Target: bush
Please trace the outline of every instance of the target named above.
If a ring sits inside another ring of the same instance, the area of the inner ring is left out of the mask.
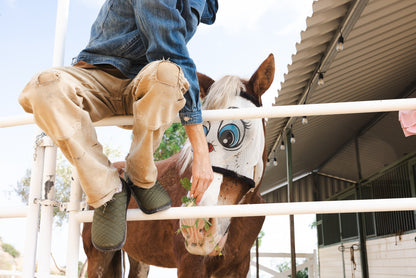
[[[2,243],[2,245],[1,246],[4,251],[8,253],[14,258],[16,258],[20,256],[19,250],[18,252],[11,244],[6,243]]]

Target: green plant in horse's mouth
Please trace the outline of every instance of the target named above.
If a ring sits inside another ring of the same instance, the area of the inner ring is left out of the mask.
[[[183,196],[181,199],[182,203],[187,207],[194,206],[196,206],[196,198],[194,197]],[[187,178],[182,178],[180,181],[181,185],[188,191],[190,191],[192,185],[191,181]],[[197,218],[193,226],[184,225],[182,224],[180,228],[176,231],[177,235],[181,230],[183,228],[191,228],[195,225],[196,228],[199,229],[199,220],[201,219]],[[209,220],[205,218],[201,218],[204,222],[203,228],[207,233],[212,224]],[[208,235],[212,237],[212,234]]]
[[[217,244],[216,245],[214,249],[217,253],[218,251],[218,256],[222,256],[223,255],[221,247]]]
[[[186,206],[194,206],[196,205],[195,200],[196,202],[196,198],[192,197],[184,196],[181,199],[182,203]],[[182,178],[180,181],[181,185],[188,191],[192,190],[191,189],[192,184],[188,178]]]
[[[201,232],[203,231],[208,232],[212,224],[208,219],[204,218],[197,218],[195,221],[194,225],[190,226],[189,225],[181,224],[179,228],[174,234],[178,234],[184,231],[183,229],[189,229],[194,227]],[[192,197],[188,197],[188,195],[181,197],[182,204],[187,207],[196,206],[196,198]],[[191,181],[187,178],[182,178],[180,181],[181,185],[188,191],[190,191],[192,185]],[[223,256],[221,249],[221,248],[217,243],[214,249],[218,254],[216,255],[220,256]],[[212,233],[208,233],[207,237],[212,237]],[[201,219],[205,222],[201,226],[200,220]],[[187,245],[188,243],[186,239],[185,240],[185,244]]]

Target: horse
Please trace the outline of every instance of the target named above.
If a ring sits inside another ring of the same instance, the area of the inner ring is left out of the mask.
[[[89,278],[100,277],[123,277],[123,251],[128,254],[130,265],[129,277],[147,277],[150,265],[169,268],[177,268],[177,276],[182,278],[193,277],[246,277],[250,266],[250,250],[262,227],[265,216],[256,217],[236,217],[226,218],[138,221],[128,221],[126,242],[121,251],[102,252],[94,248],[91,241],[91,223],[84,223],[82,234],[84,250],[87,256],[88,264],[87,274]],[[205,122],[203,124],[210,152],[210,158],[215,176],[214,180],[198,205],[216,205],[257,204],[265,202],[259,194],[259,188],[264,173],[266,157],[265,144],[265,126],[264,119],[250,119],[248,120],[229,120]],[[258,107],[262,105],[261,97],[273,82],[275,67],[273,54],[269,54],[248,81],[235,76],[226,76],[215,82],[208,76],[198,73],[199,85],[203,102],[202,109],[233,109],[247,107]],[[158,173],[158,180],[170,195],[173,207],[184,206],[184,198],[189,201],[189,192],[183,185],[184,181],[191,180],[192,150],[188,141],[180,152],[162,161],[156,162]],[[122,176],[125,166],[125,162],[114,163]],[[137,204],[132,200],[129,204],[129,208],[137,208]]]

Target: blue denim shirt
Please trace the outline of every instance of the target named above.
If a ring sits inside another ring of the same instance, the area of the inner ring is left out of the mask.
[[[214,24],[218,7],[218,0],[106,0],[101,9],[91,29],[90,41],[84,50],[74,59],[73,63],[84,61],[94,65],[103,64],[110,64],[116,67],[128,78],[134,78],[144,66],[150,62],[163,59],[169,59],[181,67],[190,85],[190,90],[185,94],[186,104],[179,114],[182,124],[197,124],[202,122],[199,94],[199,86],[194,62],[190,57],[186,45],[193,36],[199,23]]]

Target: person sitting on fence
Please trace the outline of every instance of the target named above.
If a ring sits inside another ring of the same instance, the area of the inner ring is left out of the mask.
[[[19,102],[26,112],[33,113],[36,124],[50,137],[76,169],[89,205],[95,208],[92,226],[92,240],[95,247],[103,251],[119,250],[123,245],[126,237],[126,211],[131,193],[142,211],[149,214],[169,208],[172,204],[169,195],[157,181],[157,172],[153,159],[153,153],[158,146],[165,130],[172,123],[178,112],[193,148],[192,186],[191,192],[198,202],[213,179],[213,174],[202,124],[196,67],[187,50],[187,43],[193,36],[200,22],[207,24],[214,23],[218,6],[217,0],[106,0],[91,28],[91,36],[88,44],[73,61],[73,66],[52,68],[36,74],[25,87],[19,97]],[[133,115],[132,142],[126,161],[126,175],[120,180],[117,171],[103,153],[102,147],[98,140],[92,123],[115,115]]]

